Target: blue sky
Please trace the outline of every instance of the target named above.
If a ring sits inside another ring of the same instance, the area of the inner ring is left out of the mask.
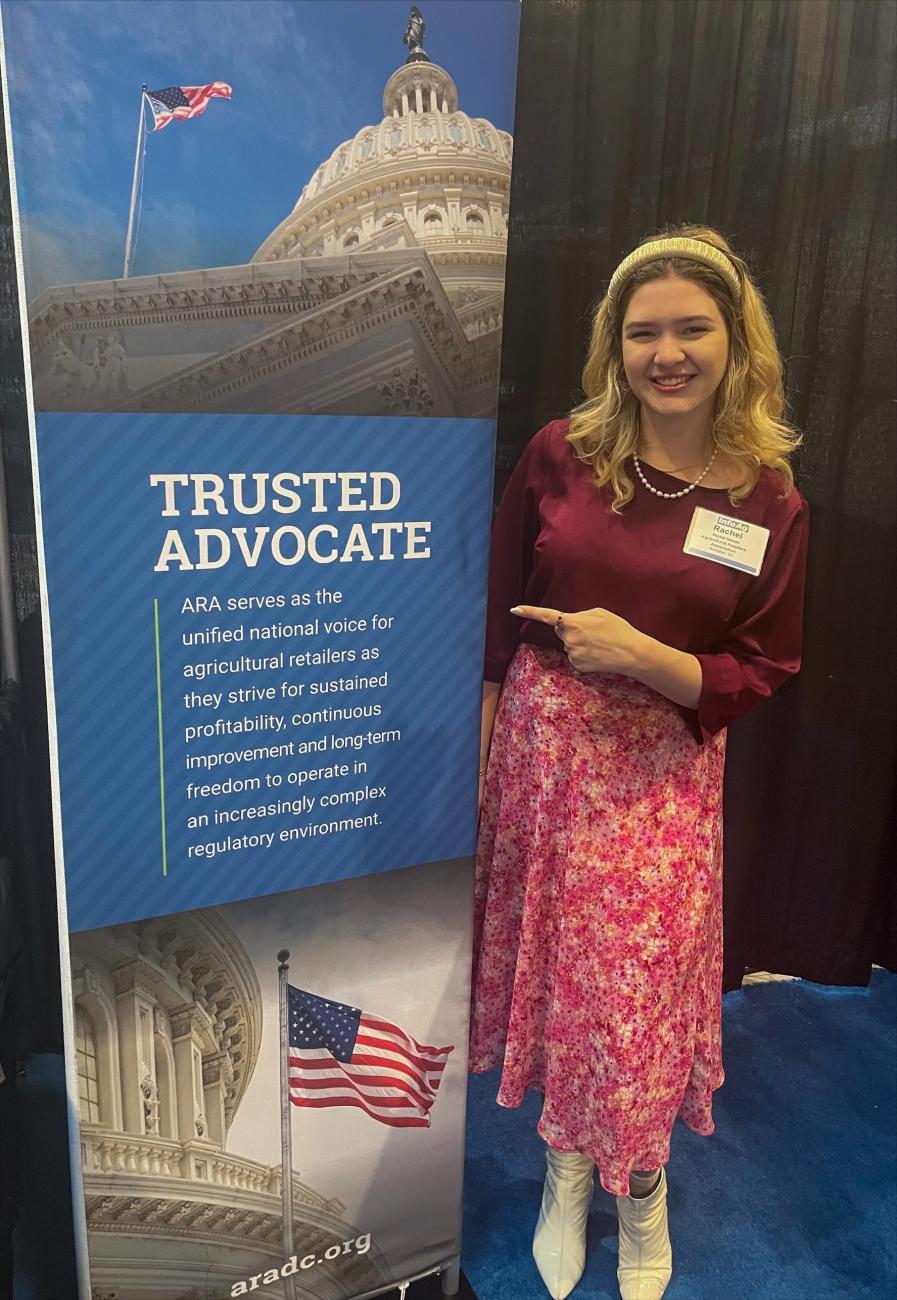
[[[148,138],[142,226],[132,273],[139,274],[244,263],[292,208],[316,165],[362,126],[381,120],[384,82],[408,55],[402,39],[410,8],[409,0],[1,0],[29,300],[49,284],[117,277],[121,272],[142,82],[152,88],[223,80],[233,85],[233,100],[213,100],[201,118],[172,124]],[[425,49],[457,82],[461,109],[512,132],[519,0],[417,0],[426,24]]]

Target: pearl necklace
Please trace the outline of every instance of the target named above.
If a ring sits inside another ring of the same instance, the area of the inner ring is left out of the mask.
[[[671,499],[681,498],[695,489],[708,472],[720,448],[716,447],[713,452],[710,459],[698,479],[680,491],[674,492],[664,492],[657,489],[646,480],[637,454],[633,452],[633,458],[636,470],[642,483],[649,491],[662,498]]]

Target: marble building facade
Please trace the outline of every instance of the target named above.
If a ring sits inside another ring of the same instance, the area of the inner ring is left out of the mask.
[[[493,416],[497,400],[512,150],[511,135],[461,110],[452,76],[419,52],[386,82],[380,122],[362,127],[315,169],[294,207],[244,265],[51,287],[29,306],[34,393],[38,409],[427,415],[473,417]]]
[[[228,1150],[228,1133],[255,1070],[261,1035],[262,1001],[256,974],[232,928],[212,909],[78,933],[71,942],[80,1128],[93,1300],[225,1300],[233,1283],[282,1264],[281,1169]],[[323,1197],[294,1173],[294,1239],[299,1255],[314,1254],[323,1262],[296,1277],[296,1297],[337,1300],[376,1288],[387,1277],[375,1241],[364,1253],[348,1252],[329,1263],[322,1254],[332,1244],[358,1240],[360,1230],[346,1221],[343,1203]],[[276,1102],[259,1123],[279,1125]],[[264,1295],[281,1300],[281,1283],[266,1285]]]

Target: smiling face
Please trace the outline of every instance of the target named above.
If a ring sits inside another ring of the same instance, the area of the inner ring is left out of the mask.
[[[654,416],[702,417],[712,413],[716,391],[725,373],[729,351],[729,338],[725,320],[715,300],[704,288],[692,281],[678,277],[664,277],[638,286],[632,294],[626,308],[622,329],[622,357],[627,380],[635,396]]]

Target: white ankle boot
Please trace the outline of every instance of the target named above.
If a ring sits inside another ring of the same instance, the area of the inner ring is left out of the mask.
[[[547,1167],[541,1208],[533,1242],[533,1257],[550,1295],[556,1300],[565,1300],[581,1278],[585,1265],[585,1244],[587,1219],[593,1192],[594,1163],[591,1158],[577,1153],[563,1153],[546,1146]]]
[[[658,1186],[647,1197],[617,1196],[619,1224],[619,1260],[617,1273],[622,1300],[661,1300],[672,1275],[672,1253],[668,1230],[667,1203],[667,1183],[665,1169],[662,1165]]]

